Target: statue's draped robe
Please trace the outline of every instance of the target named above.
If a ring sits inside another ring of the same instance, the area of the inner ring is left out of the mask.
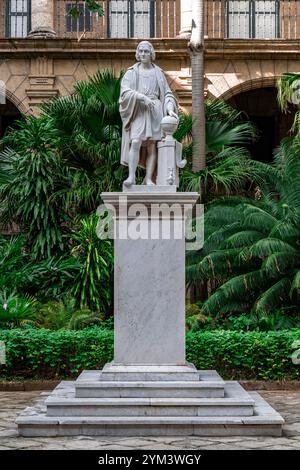
[[[128,166],[130,144],[133,139],[141,140],[143,144],[148,141],[160,141],[162,137],[160,126],[162,118],[167,115],[167,106],[171,101],[174,112],[177,112],[177,106],[176,101],[170,89],[163,71],[153,63],[150,71],[143,71],[143,74],[139,72],[141,65],[138,63],[128,69],[123,78],[121,83],[120,106],[120,112],[123,123],[121,158],[121,163]],[[154,106],[151,110],[142,102],[137,99],[138,94],[145,95],[154,102]],[[143,145],[140,153],[139,166],[145,167],[147,155],[145,146]]]

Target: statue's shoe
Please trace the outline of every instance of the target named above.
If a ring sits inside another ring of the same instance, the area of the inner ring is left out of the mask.
[[[135,184],[135,180],[131,178],[128,178],[122,183],[127,187],[131,186]]]
[[[155,186],[155,182],[154,184],[152,180],[144,180],[143,184],[149,186]]]

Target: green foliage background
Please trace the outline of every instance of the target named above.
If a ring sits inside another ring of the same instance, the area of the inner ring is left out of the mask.
[[[7,364],[0,366],[1,378],[67,378],[76,377],[83,369],[100,369],[113,358],[113,331],[94,327],[78,331],[51,331],[43,329],[25,329],[0,330],[0,340],[4,341],[6,345]],[[293,364],[291,357],[292,353],[296,350],[293,344],[296,340],[300,340],[300,329],[293,329],[277,332],[240,332],[236,331],[188,332],[186,336],[187,356],[187,361],[193,362],[198,369],[217,369],[221,376],[226,379],[236,379],[285,380],[300,379],[300,365]]]

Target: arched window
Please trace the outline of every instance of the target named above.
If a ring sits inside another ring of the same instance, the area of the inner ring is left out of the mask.
[[[12,37],[19,38],[27,36],[31,28],[31,0],[6,0],[6,37]]]
[[[249,38],[266,39],[272,39],[280,37],[280,18],[279,14],[280,8],[280,0],[228,0],[226,3],[227,15],[227,32],[226,36],[229,38],[240,38],[245,39]]]
[[[155,33],[155,23],[154,19],[155,11],[155,0],[109,0],[109,7],[108,36],[114,38],[147,38],[154,37]]]

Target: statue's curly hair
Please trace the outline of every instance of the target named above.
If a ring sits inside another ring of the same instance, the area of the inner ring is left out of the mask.
[[[141,41],[138,45],[136,51],[136,59],[139,63],[140,62],[139,49],[141,45],[148,45],[150,47],[151,57],[151,61],[154,61],[156,56],[154,48],[152,44],[148,41]]]

